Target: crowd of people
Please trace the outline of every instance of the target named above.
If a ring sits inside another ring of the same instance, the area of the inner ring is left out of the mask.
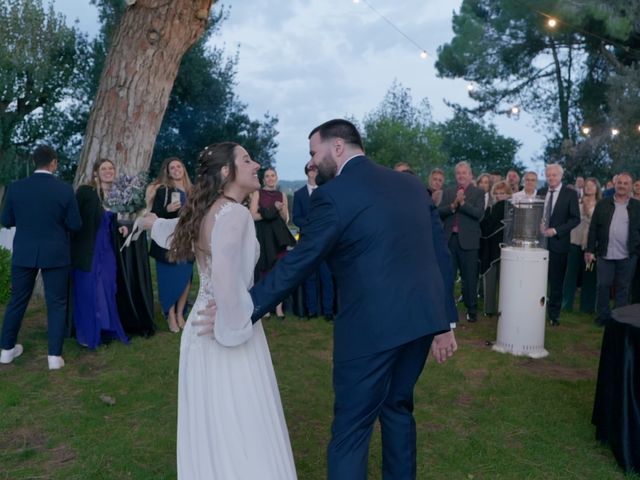
[[[500,246],[507,201],[544,198],[544,220],[540,232],[547,240],[549,267],[547,309],[550,325],[559,325],[561,308],[572,309],[578,285],[584,296],[596,289],[596,303],[580,302],[581,309],[596,308],[598,324],[609,321],[611,293],[617,307],[638,300],[636,265],[640,246],[640,200],[633,197],[633,178],[624,171],[615,176],[612,187],[602,191],[594,178],[564,186],[562,166],[550,163],[546,168],[547,187],[539,190],[536,172],[526,172],[522,187],[517,170],[474,176],[470,162],[456,164],[453,183],[448,187],[444,170],[432,170],[427,190],[419,180],[378,165],[365,155],[362,139],[353,123],[336,118],[314,128],[309,135],[310,160],[305,167],[308,184],[296,192],[293,217],[301,232],[297,245],[288,228],[289,212],[286,196],[277,189],[277,172],[267,169],[262,188],[258,179],[259,166],[242,146],[228,142],[210,145],[200,152],[197,181],[192,185],[181,159],[167,158],[146,193],[151,213],[142,220],[154,243],[150,252],[156,261],[160,302],[171,332],[182,332],[178,383],[177,478],[199,479],[234,478],[296,479],[296,472],[280,396],[261,320],[271,311],[283,317],[282,303],[300,284],[307,283],[307,316],[334,319],[331,276],[322,273],[329,261],[341,302],[335,323],[333,347],[334,416],[327,450],[328,479],[366,478],[369,441],[377,419],[382,427],[382,469],[389,478],[415,478],[417,456],[413,391],[430,351],[439,364],[457,351],[454,329],[458,320],[454,299],[454,281],[459,271],[467,321],[478,321],[478,281],[482,277],[485,314],[497,312]],[[49,369],[61,369],[68,279],[73,278],[73,322],[78,342],[90,349],[113,339],[129,342],[118,313],[117,244],[128,232],[105,202],[117,174],[114,163],[105,159],[95,162],[90,183],[74,190],[53,176],[57,168],[56,153],[43,145],[33,152],[36,173],[9,186],[0,221],[7,227],[17,226],[12,263],[12,294],[2,327],[0,363],[10,363],[24,352],[16,337],[38,272],[42,270],[48,318]],[[195,257],[201,286],[189,318],[184,319]],[[396,165],[396,170],[412,173],[407,163]],[[318,282],[323,295],[318,305]]]
[[[459,272],[468,322],[477,321],[477,292],[484,296],[484,315],[497,315],[497,288],[499,281],[500,245],[503,241],[505,202],[525,202],[535,199],[544,200],[544,223],[541,233],[546,237],[549,255],[547,315],[551,326],[559,325],[561,311],[573,311],[579,291],[578,309],[583,313],[596,314],[595,323],[605,325],[611,318],[611,298],[616,308],[640,301],[640,268],[637,263],[640,252],[640,180],[633,181],[632,175],[627,172],[616,174],[602,189],[598,178],[578,176],[573,184],[563,184],[564,169],[558,164],[547,164],[545,171],[546,185],[540,188],[538,176],[535,171],[527,171],[521,179],[517,171],[509,170],[504,177],[500,172],[482,173],[474,179],[469,162],[459,162],[454,169],[455,183],[445,188],[445,173],[437,167],[429,174],[428,187],[434,202],[438,206],[448,239],[454,271]],[[400,162],[393,168],[401,172],[414,173],[408,163]]]

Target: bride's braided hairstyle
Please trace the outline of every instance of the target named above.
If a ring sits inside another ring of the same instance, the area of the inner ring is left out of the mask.
[[[176,262],[192,260],[194,245],[198,238],[202,221],[212,205],[222,194],[226,184],[235,180],[236,173],[235,156],[235,150],[238,144],[233,142],[224,142],[209,145],[199,154],[198,161],[197,178],[182,210],[172,239],[168,257],[170,261]],[[224,166],[228,167],[229,173],[224,180],[221,171]]]

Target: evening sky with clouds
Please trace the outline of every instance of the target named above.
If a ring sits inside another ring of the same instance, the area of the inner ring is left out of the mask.
[[[454,115],[444,99],[470,106],[465,80],[438,79],[434,65],[437,47],[451,40],[453,35],[451,21],[453,11],[459,9],[462,0],[405,0],[398,2],[383,0],[368,0],[370,4],[429,54],[427,59],[420,59],[421,51],[364,3],[350,0],[253,0],[218,4],[213,8],[230,7],[230,14],[220,33],[212,39],[231,56],[238,54],[236,94],[248,105],[248,113],[257,120],[267,112],[279,118],[276,166],[281,179],[291,180],[304,178],[303,167],[309,157],[307,135],[312,128],[328,119],[349,116],[360,120],[379,105],[394,80],[410,89],[416,106],[424,97],[429,100],[434,120],[443,121]],[[501,134],[515,138],[523,144],[516,157],[525,165],[541,173],[542,163],[531,160],[540,154],[544,144],[544,135],[534,129],[535,120],[524,112],[518,120],[501,115],[492,119]],[[66,16],[69,24],[77,20],[80,29],[92,36],[98,31],[97,10],[88,0],[54,0],[55,9]]]

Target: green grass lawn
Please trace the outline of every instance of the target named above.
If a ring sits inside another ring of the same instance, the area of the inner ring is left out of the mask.
[[[496,319],[483,318],[476,324],[461,323],[457,333],[460,349],[454,358],[442,366],[429,361],[416,389],[416,416],[418,427],[418,479],[624,479],[610,451],[594,440],[594,427],[590,424],[602,330],[594,326],[590,317],[577,314],[562,316],[562,326],[547,330],[546,347],[551,354],[542,361],[495,353],[486,342],[495,340]],[[158,334],[148,339],[134,337],[128,347],[116,342],[92,352],[78,346],[74,340],[66,340],[64,354],[68,366],[59,371],[48,372],[44,305],[32,301],[19,338],[26,352],[12,364],[0,366],[0,480],[39,479],[174,479],[179,335],[171,334],[160,320]],[[325,479],[325,452],[332,415],[331,358],[332,326],[322,320],[303,321],[290,316],[284,321],[269,319],[265,324],[281,392],[300,480]],[[380,479],[380,438],[378,430],[374,432],[370,457],[370,479]],[[112,407],[100,399],[106,394],[117,401]]]

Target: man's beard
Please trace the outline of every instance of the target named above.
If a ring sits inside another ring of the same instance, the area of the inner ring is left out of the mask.
[[[320,186],[331,180],[336,177],[337,171],[337,164],[330,156],[327,156],[317,165],[318,169],[316,180],[316,184]]]

